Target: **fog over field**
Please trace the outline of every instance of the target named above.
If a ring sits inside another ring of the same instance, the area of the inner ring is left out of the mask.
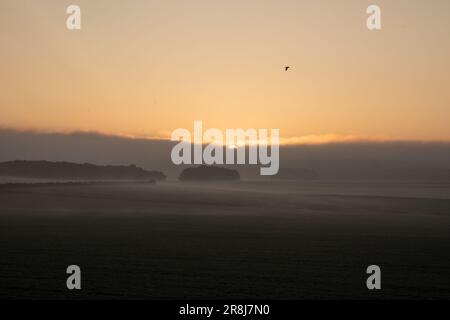
[[[2,131],[0,135],[0,161],[25,160],[71,161],[81,163],[137,165],[149,170],[161,170],[169,176],[168,180],[154,183],[78,183],[39,184],[45,180],[8,177],[0,177],[0,249],[2,256],[0,267],[0,298],[175,299],[388,299],[429,299],[450,298],[450,181],[448,174],[450,146],[442,143],[377,143],[282,147],[280,177],[260,179],[253,168],[237,167],[244,179],[231,182],[182,182],[176,180],[181,169],[170,164],[171,142],[123,139],[90,134],[37,134]],[[73,263],[82,267],[83,289],[77,292],[67,291],[65,268]],[[382,268],[382,291],[369,291],[366,287],[366,267],[374,263]]]
[[[291,192],[261,181],[256,185],[244,182],[215,184],[164,182],[155,185],[129,184],[81,186],[27,186],[0,188],[0,218],[2,263],[0,267],[0,297],[27,298],[89,298],[212,299],[253,298],[272,299],[423,298],[449,298],[450,260],[450,198],[414,198],[399,196],[337,195],[340,188],[323,190],[334,194],[319,194],[310,190],[302,191],[287,185]],[[65,289],[65,266],[79,264],[83,271],[83,290],[74,294]],[[366,267],[372,264],[381,265],[383,272],[383,291],[373,292],[365,288]]]

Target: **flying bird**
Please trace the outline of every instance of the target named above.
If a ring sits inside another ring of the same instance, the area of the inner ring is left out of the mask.
[[[285,66],[285,71],[289,71],[287,70],[290,69],[290,66]]]

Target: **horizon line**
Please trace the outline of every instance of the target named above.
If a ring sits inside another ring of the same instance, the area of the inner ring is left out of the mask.
[[[347,144],[380,144],[413,143],[450,144],[450,138],[444,139],[419,139],[415,138],[411,139],[386,137],[380,136],[369,136],[329,133],[324,134],[312,134],[300,136],[280,137],[280,146],[295,146]],[[166,142],[178,143],[182,141],[175,141],[171,140],[170,136],[158,135],[131,134],[127,133],[116,133],[91,130],[55,130],[41,129],[19,128],[0,126],[0,134],[5,132],[22,134],[43,135],[80,136],[94,136],[108,138],[136,140]],[[246,141],[245,146],[250,145],[249,141]],[[211,142],[205,142],[206,145]],[[269,145],[271,144],[269,140]]]

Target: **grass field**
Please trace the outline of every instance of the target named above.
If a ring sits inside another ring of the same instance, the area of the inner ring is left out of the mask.
[[[11,185],[0,188],[0,298],[57,299],[61,298],[116,299],[230,299],[237,298],[274,299],[317,299],[450,298],[450,190],[448,184],[386,184],[364,185],[354,183],[296,182],[250,182],[211,184],[165,182],[154,185],[136,184],[81,185]],[[369,291],[366,287],[366,267],[372,264],[380,265],[382,272],[382,291]],[[82,291],[66,290],[66,267],[73,264],[80,265],[82,272]]]

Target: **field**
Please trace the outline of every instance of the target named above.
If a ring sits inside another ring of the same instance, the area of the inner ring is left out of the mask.
[[[242,182],[213,184],[166,182],[156,184],[54,185],[17,185],[0,186],[0,298],[61,299],[65,298],[110,299],[237,299],[241,298],[270,299],[420,299],[450,298],[450,183],[405,183],[383,182],[374,183],[306,181],[302,182]],[[372,264],[380,265],[382,272],[382,291],[369,291],[366,287],[366,267]],[[82,272],[82,291],[66,290],[66,267],[73,264],[80,265]]]

